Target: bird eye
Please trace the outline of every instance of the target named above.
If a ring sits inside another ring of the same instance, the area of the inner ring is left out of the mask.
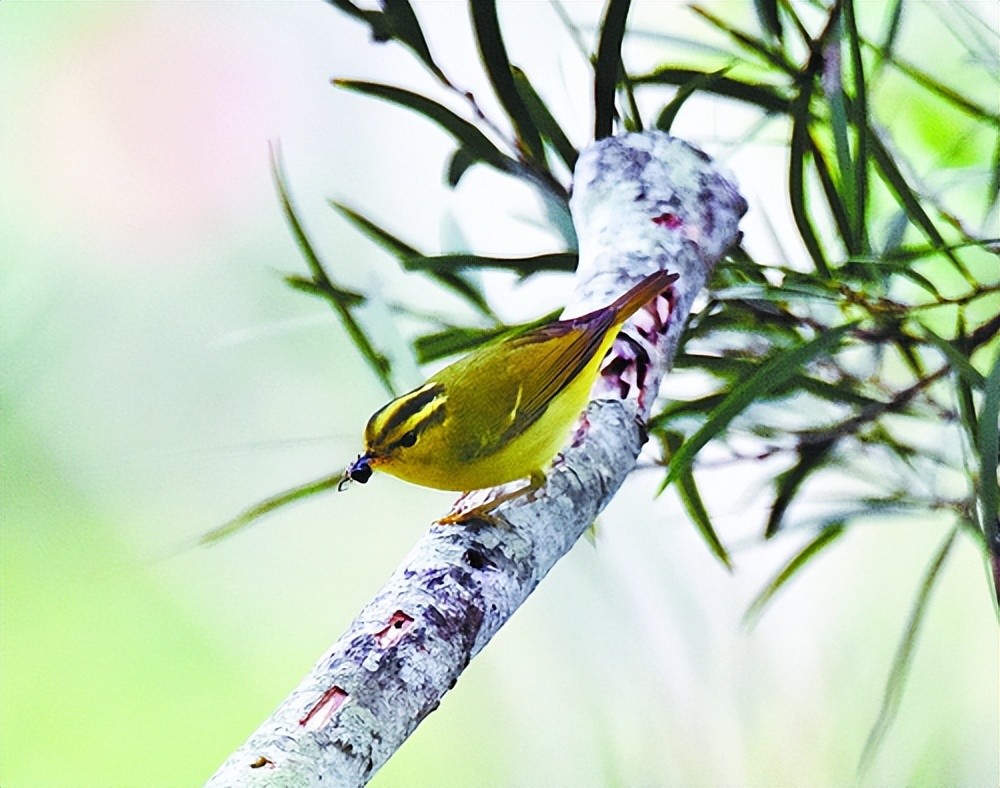
[[[404,447],[411,447],[415,445],[417,441],[417,435],[415,431],[411,430],[402,436],[399,442],[400,445]]]

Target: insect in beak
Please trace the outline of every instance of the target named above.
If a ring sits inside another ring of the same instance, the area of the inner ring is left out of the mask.
[[[337,486],[338,491],[343,491],[353,480],[363,484],[369,480],[373,472],[369,462],[371,458],[366,454],[362,454],[345,469],[343,477]]]

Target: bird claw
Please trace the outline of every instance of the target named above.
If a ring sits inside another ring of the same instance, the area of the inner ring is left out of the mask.
[[[503,530],[510,530],[510,524],[504,519],[489,513],[488,504],[465,511],[453,510],[446,515],[434,522],[439,525],[460,525],[475,521],[483,522]]]
[[[463,494],[455,503],[449,513],[436,521],[440,525],[451,525],[464,523],[474,519],[483,521],[505,529],[510,527],[509,523],[504,519],[490,513],[500,505],[520,497],[527,496],[529,501],[535,500],[536,493],[545,484],[545,475],[540,472],[534,472],[527,484],[516,489],[502,494],[470,509],[462,510],[461,502],[468,497],[470,493]]]

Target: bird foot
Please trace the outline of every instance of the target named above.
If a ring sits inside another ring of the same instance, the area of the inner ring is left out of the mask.
[[[499,505],[527,495],[529,500],[534,500],[534,494],[545,484],[545,475],[539,471],[532,474],[527,484],[514,490],[500,495],[470,509],[463,509],[462,503],[471,493],[465,493],[456,502],[449,513],[436,521],[439,524],[445,525],[460,524],[475,519],[483,520],[502,528],[508,528],[509,524],[503,519],[491,514]]]

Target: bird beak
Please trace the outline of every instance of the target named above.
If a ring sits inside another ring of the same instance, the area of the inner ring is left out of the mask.
[[[369,480],[373,472],[370,463],[373,458],[367,454],[362,454],[345,469],[343,477],[338,485],[338,491],[343,491],[348,484],[352,481],[356,481],[363,484]]]

